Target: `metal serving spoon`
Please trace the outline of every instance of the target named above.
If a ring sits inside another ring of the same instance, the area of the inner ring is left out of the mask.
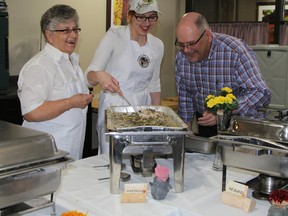
[[[140,113],[141,111],[129,100],[131,99],[127,99],[129,98],[123,93],[123,98],[127,101],[130,106],[132,106],[132,108],[133,108],[135,112]]]

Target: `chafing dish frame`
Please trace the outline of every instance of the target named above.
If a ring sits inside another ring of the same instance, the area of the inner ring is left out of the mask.
[[[109,143],[110,147],[109,151],[110,163],[110,193],[115,194],[120,193],[120,178],[122,159],[122,155],[141,154],[145,155],[146,151],[148,155],[152,153],[155,155],[168,155],[172,154],[173,158],[173,164],[175,184],[175,192],[178,193],[183,192],[184,184],[184,177],[185,139],[185,135],[188,133],[184,131],[171,131],[163,133],[164,132],[112,132],[108,133],[109,137]],[[139,142],[134,140],[140,140],[144,137],[154,139],[162,139],[162,141],[148,142],[139,141]],[[144,160],[142,164],[145,164]]]

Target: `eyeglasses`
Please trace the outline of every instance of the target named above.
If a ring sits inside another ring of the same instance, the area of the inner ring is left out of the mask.
[[[70,34],[72,31],[76,34],[78,34],[81,30],[81,28],[74,28],[70,29],[65,29],[51,30],[50,31],[54,32],[58,32],[68,35],[66,34]]]
[[[185,47],[189,47],[189,48],[197,44],[201,39],[205,33],[206,31],[206,29],[205,29],[197,40],[195,41],[184,43],[183,43],[178,42],[177,38],[175,42],[175,46],[176,46],[182,50],[184,50]]]
[[[142,22],[146,21],[148,19],[149,22],[156,22],[158,20],[158,16],[149,16],[151,17],[142,16],[134,15],[137,20],[137,21]]]

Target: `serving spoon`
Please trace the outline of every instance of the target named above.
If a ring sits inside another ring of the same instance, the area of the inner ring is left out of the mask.
[[[130,106],[132,106],[132,107],[136,113],[140,113],[141,112],[130,100],[123,92],[123,98],[127,101]]]

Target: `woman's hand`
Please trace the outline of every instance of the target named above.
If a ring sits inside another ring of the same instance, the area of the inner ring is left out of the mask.
[[[119,83],[115,78],[108,73],[104,71],[100,71],[94,72],[96,71],[93,71],[89,72],[87,77],[91,85],[95,85],[100,84],[103,90],[107,90],[111,92],[112,93],[117,93],[122,96],[123,96],[123,93],[120,88]]]
[[[68,109],[75,108],[80,108],[84,109],[91,101],[92,103],[93,97],[95,95],[91,94],[78,94],[74,95],[72,97],[68,98],[66,102],[68,107],[70,108]]]

